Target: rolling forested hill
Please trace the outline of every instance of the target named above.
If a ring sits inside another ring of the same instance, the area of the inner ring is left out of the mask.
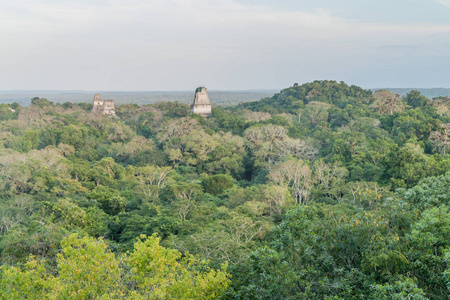
[[[116,107],[117,119],[90,114],[91,103],[54,103],[42,98],[34,98],[30,106],[0,104],[0,249],[2,265],[0,283],[1,299],[21,299],[38,295],[42,298],[138,299],[159,298],[292,299],[447,299],[450,291],[450,216],[449,212],[450,166],[450,99],[446,97],[431,99],[414,90],[403,96],[385,90],[375,92],[333,81],[316,81],[287,88],[270,97],[233,106],[213,108],[213,117],[205,119],[190,112],[187,104],[164,102],[144,105],[124,104]]]

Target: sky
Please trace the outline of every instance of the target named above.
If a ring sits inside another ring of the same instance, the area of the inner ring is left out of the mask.
[[[415,88],[450,87],[450,0],[226,0],[81,0],[77,1],[57,0],[0,0],[0,90],[174,91],[193,90],[198,86],[205,86],[212,90],[278,89],[315,80],[334,80],[369,88],[394,87]]]

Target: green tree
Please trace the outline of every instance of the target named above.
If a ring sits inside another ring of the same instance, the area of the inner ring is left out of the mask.
[[[419,286],[425,290],[428,295],[435,299],[442,299],[448,296],[449,291],[445,281],[445,273],[447,266],[445,254],[447,249],[450,245],[450,215],[448,206],[442,204],[441,206],[429,208],[423,212],[419,221],[412,226],[412,230],[408,237],[409,246],[408,257],[412,264],[411,272],[418,280]]]
[[[121,272],[119,267],[119,263],[114,254],[107,250],[107,245],[102,241],[93,239],[88,237],[78,238],[78,234],[72,234],[61,242],[62,249],[62,253],[57,255],[58,261],[58,278],[61,285],[54,286],[54,292],[58,293],[58,298],[86,299],[89,298],[93,299],[120,291],[120,280]]]
[[[148,237],[143,236],[135,243],[133,252],[123,260],[110,251],[104,240],[85,237],[79,238],[77,234],[72,234],[61,241],[62,253],[57,254],[57,267],[58,271],[56,275],[46,269],[44,262],[38,261],[32,257],[22,268],[1,266],[0,291],[0,299],[10,300],[29,299],[134,299],[217,299],[227,290],[229,283],[229,275],[226,271],[227,265],[223,264],[220,269],[213,269],[208,266],[208,262],[197,258],[187,253],[182,257],[181,253],[175,250],[167,249],[159,245],[160,239],[155,236]]]
[[[215,299],[222,295],[227,289],[229,282],[228,276],[226,272],[227,264],[223,264],[219,270],[211,269],[207,266],[207,261],[200,260],[189,254],[182,258],[181,253],[175,250],[166,249],[159,245],[160,239],[155,236],[148,237],[143,236],[134,244],[134,250],[127,259],[127,261],[131,268],[131,279],[136,282],[135,292],[139,295],[153,299]]]
[[[406,95],[405,99],[406,103],[414,108],[421,107],[422,107],[431,103],[429,99],[421,94],[420,92],[416,90],[412,90]]]
[[[42,108],[46,106],[50,106],[55,104],[54,103],[50,101],[45,98],[33,97],[31,100],[31,105],[34,105],[39,107]]]
[[[418,288],[416,283],[413,279],[409,278],[401,278],[393,283],[373,285],[370,287],[371,293],[368,299],[379,300],[426,300],[428,299],[422,289]]]
[[[215,175],[209,176],[203,179],[202,184],[204,188],[205,192],[209,193],[213,195],[217,195],[222,194],[225,190],[230,188],[232,187],[234,183],[234,179],[229,175],[225,174],[219,174]]]

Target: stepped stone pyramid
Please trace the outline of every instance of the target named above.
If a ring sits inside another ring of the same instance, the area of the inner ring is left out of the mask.
[[[194,101],[190,108],[193,113],[199,114],[204,117],[210,116],[212,114],[211,110],[211,106],[207,90],[205,87],[198,87],[195,92],[195,96]]]
[[[115,116],[115,108],[114,101],[112,100],[103,100],[101,95],[98,93],[94,95],[92,113],[99,114],[104,114],[110,116]]]

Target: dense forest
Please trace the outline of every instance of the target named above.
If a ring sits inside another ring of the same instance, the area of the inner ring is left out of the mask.
[[[91,114],[91,103],[55,104],[44,98],[33,98],[29,107],[12,104],[0,104],[0,299],[377,299],[448,299],[450,292],[450,97],[428,98],[413,90],[403,97],[385,90],[375,92],[333,81],[316,81],[287,88],[269,98],[228,107],[214,107],[212,117],[205,118],[192,114],[185,103],[163,102],[149,105],[123,104],[116,107],[117,118]]]

